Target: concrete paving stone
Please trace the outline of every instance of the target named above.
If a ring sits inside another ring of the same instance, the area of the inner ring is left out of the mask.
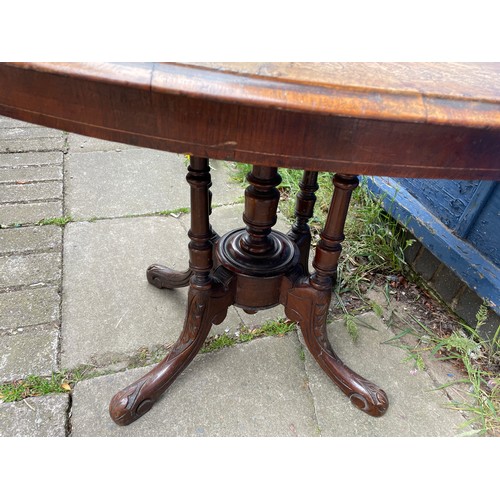
[[[328,337],[335,351],[347,366],[383,389],[388,396],[390,405],[386,414],[379,418],[370,417],[352,405],[349,400],[326,375],[305,348],[306,368],[309,379],[309,386],[313,395],[321,436],[335,436],[410,437],[455,436],[464,431],[457,428],[465,421],[459,412],[445,407],[450,402],[443,390],[437,391],[430,375],[425,371],[415,371],[412,364],[404,361],[407,355],[403,349],[381,343],[395,335],[372,312],[359,316],[363,322],[369,324],[370,328],[359,325],[360,336],[356,344],[351,340],[342,321],[336,321],[328,325]]]
[[[31,288],[16,291],[12,291],[0,293],[0,331],[12,328],[35,325],[54,322],[59,320],[60,298],[56,286],[49,286],[45,287]]]
[[[7,182],[14,182],[18,184],[27,183],[33,181],[40,181],[57,180],[62,181],[63,176],[62,171],[62,167],[57,165],[45,165],[43,166],[29,166],[17,168],[0,168],[0,183]]]
[[[72,422],[72,436],[283,436],[317,436],[317,423],[300,353],[302,349],[295,333],[284,337],[259,339],[207,354],[199,354],[148,413],[128,427],[120,427],[111,420],[108,413],[109,401],[116,392],[144,374],[148,369],[143,368],[87,380],[76,384],[73,395]]]
[[[69,400],[69,395],[65,394],[53,394],[44,396],[28,398],[24,400],[12,403],[6,403],[0,404],[0,437],[65,437],[66,433],[68,416]]]
[[[65,164],[66,195],[65,204],[67,211],[77,218],[110,217],[151,213],[190,206],[190,189],[185,179],[187,168],[184,163],[184,157],[180,155],[140,148],[142,149],[126,149],[119,152],[113,151],[100,151],[68,154]],[[213,184],[213,205],[230,203],[242,195],[241,189],[229,180],[227,173],[221,162],[213,162],[216,166],[212,172]]]
[[[48,283],[60,281],[61,277],[61,252],[24,255],[13,255],[0,257],[0,287],[11,287],[23,285],[30,285],[42,283]]]
[[[54,225],[43,226],[12,228],[8,228],[0,230],[0,255],[11,253],[44,252],[62,249],[62,228]]]
[[[40,151],[46,151],[61,150],[65,148],[66,135],[63,131],[38,126],[36,127],[0,128],[0,152],[17,152]]]
[[[63,186],[61,181],[48,181],[46,182],[40,182],[20,184],[0,184],[0,203],[15,203],[31,201],[62,199],[63,191]]]
[[[7,117],[2,115],[1,117],[0,115],[0,128],[9,128],[30,127],[37,127],[37,125],[36,125]]]
[[[38,223],[41,219],[62,217],[63,213],[63,203],[61,199],[57,201],[50,201],[27,203],[0,204],[0,225],[5,226],[19,224],[29,224]]]
[[[153,349],[176,341],[182,329],[187,301],[187,289],[159,290],[146,281],[146,269],[155,262],[181,271],[188,267],[188,235],[176,218],[154,216],[71,223],[65,227],[64,242],[62,347],[61,360],[63,369],[89,363],[105,366],[137,353],[142,348]],[[235,310],[231,307],[223,324],[212,327],[212,334],[222,333],[228,325],[238,324],[240,320]]]
[[[239,184],[231,180],[225,161],[210,159],[212,185],[211,190],[213,196],[212,201],[213,206],[230,204],[242,199],[244,191]]]
[[[15,335],[6,335],[0,336],[0,382],[7,382],[25,378],[30,375],[47,376],[57,370],[57,365],[59,334],[59,329],[53,324],[46,324],[33,327],[18,328],[14,329]]]
[[[71,153],[94,151],[121,151],[127,149],[138,149],[138,147],[126,144],[103,140],[71,133],[68,136],[68,151]]]
[[[28,167],[44,167],[58,165],[62,165],[64,156],[63,151],[48,151],[44,152],[33,152],[11,153],[0,153],[0,167],[5,168],[20,168],[20,169]]]

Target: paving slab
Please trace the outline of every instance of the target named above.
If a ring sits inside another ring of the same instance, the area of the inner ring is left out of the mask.
[[[27,203],[0,204],[0,226],[4,226],[20,224],[34,224],[39,222],[43,219],[63,217],[63,203],[61,199],[57,201],[51,201]]]
[[[30,375],[47,376],[57,370],[58,349],[59,341],[59,331],[58,326],[51,324],[20,328],[13,329],[13,334],[0,336],[0,382],[12,381],[25,378]]]
[[[42,226],[11,228],[7,228],[0,231],[0,255],[15,253],[22,254],[36,252],[48,252],[58,250],[62,248],[62,228],[53,225]]]
[[[37,167],[43,171],[42,167],[62,165],[64,156],[63,151],[48,151],[46,152],[32,152],[10,153],[0,153],[0,168],[7,170],[11,169],[14,171],[18,169],[21,170],[28,167]]]
[[[367,327],[358,322],[360,335],[358,342],[353,342],[347,332],[342,320],[333,322],[328,327],[328,337],[336,353],[350,368],[369,380],[375,383],[387,393],[390,405],[386,414],[379,418],[370,417],[353,406],[345,396],[329,379],[306,349],[305,359],[310,389],[313,395],[321,436],[369,437],[408,437],[455,436],[465,431],[457,428],[466,421],[459,412],[446,408],[450,401],[443,390],[436,390],[437,386],[427,371],[415,371],[412,364],[404,361],[408,354],[403,349],[381,343],[394,336],[394,332],[388,329],[384,323],[371,312],[358,317]]]
[[[62,167],[57,165],[48,165],[44,166],[28,166],[20,168],[0,168],[0,183],[4,183],[8,182],[10,183],[25,184],[34,181],[41,181],[62,180]]]
[[[24,127],[6,127],[0,128],[0,152],[20,152],[43,151],[63,150],[65,146],[66,134],[62,131],[39,126],[35,127]]]
[[[59,321],[60,303],[60,298],[57,286],[42,286],[0,293],[0,330],[22,327],[54,322]]]
[[[14,203],[32,201],[51,200],[62,199],[63,187],[62,182],[58,181],[45,181],[43,182],[33,182],[9,184],[0,184],[0,198],[3,203]]]
[[[146,149],[124,149],[120,151],[94,151],[68,154],[65,164],[65,205],[67,213],[78,219],[89,219],[97,217],[113,217],[143,214],[188,207],[190,203],[190,190],[185,178],[187,171],[184,156]],[[217,167],[212,170],[213,186],[213,205],[232,202],[242,195],[241,188],[234,183],[230,182],[221,162],[216,162]]]
[[[24,285],[42,284],[59,282],[61,277],[61,256],[60,252],[49,253],[24,255],[13,255],[0,257],[0,287],[12,287]]]
[[[0,116],[0,128],[6,128],[27,127],[37,127],[37,125],[10,118],[5,116]]]
[[[205,354],[199,354],[149,412],[139,420],[126,427],[117,426],[110,418],[108,412],[109,401],[116,392],[149,370],[144,368],[96,378],[78,383],[73,391],[72,424],[72,436],[291,436],[317,436],[317,423],[300,353],[302,349],[295,333],[284,337],[258,339],[251,342]]]
[[[159,290],[146,281],[146,270],[149,265],[156,263],[182,270],[188,267],[188,235],[177,218],[153,216],[71,223],[66,226],[64,241],[62,348],[61,361],[63,368],[72,368],[82,364],[108,365],[133,355],[143,348],[152,349],[175,342],[181,332],[187,303],[187,288],[175,290]],[[223,323],[212,328],[212,334],[222,333],[228,325],[238,324],[240,320],[234,308],[230,308],[227,318]]]
[[[136,146],[104,140],[72,133],[68,134],[68,152],[73,153],[93,151],[117,151],[119,152],[126,149],[138,149],[138,147]]]
[[[28,398],[18,402],[0,404],[0,437],[62,437],[66,436],[69,402],[69,395],[65,394],[57,394],[44,396]]]

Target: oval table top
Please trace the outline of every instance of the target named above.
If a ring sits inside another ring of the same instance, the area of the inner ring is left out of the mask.
[[[0,68],[0,114],[34,123],[103,139],[185,154],[278,167],[333,171],[342,173],[404,177],[500,180],[500,63],[1,63]]]

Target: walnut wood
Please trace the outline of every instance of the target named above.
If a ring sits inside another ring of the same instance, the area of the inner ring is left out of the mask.
[[[300,251],[300,262],[305,273],[308,271],[308,265],[311,242],[311,232],[308,223],[313,216],[316,199],[315,193],[319,188],[317,183],[318,173],[310,171],[304,171],[302,180],[299,184],[299,191],[296,198],[295,216],[295,220],[288,235],[297,245]]]
[[[209,274],[213,266],[212,253],[213,247],[211,241],[213,233],[209,220],[211,199],[209,189],[211,185],[210,169],[208,159],[191,156],[186,179],[190,185],[191,223],[190,229],[188,235],[190,239],[189,248],[190,261],[189,266],[193,273],[192,282],[197,286],[203,286],[209,282]]]
[[[184,327],[178,340],[166,358],[147,374],[115,395],[110,403],[110,415],[118,425],[128,425],[151,409],[154,403],[182,371],[193,359],[201,347],[213,323],[218,324],[224,319],[228,307],[234,302],[234,291],[229,287],[230,279],[223,286],[210,275],[213,267],[212,255],[214,234],[209,221],[211,199],[209,190],[211,183],[209,161],[205,158],[191,157],[186,178],[190,185],[191,195],[191,226],[188,233],[190,238],[189,248],[191,277],[187,311]],[[168,289],[174,285],[183,286],[189,272],[178,273],[167,271],[163,266],[160,270],[160,280],[166,281]],[[148,269],[158,270],[157,266],[152,266]],[[158,287],[157,282],[152,283]]]
[[[191,268],[180,272],[159,264],[154,264],[148,267],[146,274],[148,282],[159,289],[173,289],[188,286],[192,275]]]
[[[116,394],[110,402],[109,410],[111,418],[119,425],[128,425],[149,411],[157,400],[194,358],[204,342],[212,324],[218,324],[224,320],[228,308],[231,304],[233,295],[230,290],[215,282],[211,281],[202,288],[191,285],[188,297],[188,303],[184,326],[181,334],[171,351],[155,368],[139,379]]]
[[[180,153],[268,166],[399,177],[478,179],[498,180],[500,176],[500,64],[426,63],[399,64],[351,63],[296,63],[229,65],[185,65],[166,63],[2,63],[0,67],[0,114],[94,137]]]
[[[334,352],[327,337],[326,322],[331,296],[331,289],[318,289],[308,280],[303,280],[291,285],[284,300],[285,312],[288,318],[298,323],[301,329],[306,346],[321,367],[336,385],[348,396],[350,401],[361,410],[372,416],[378,417],[383,415],[388,407],[388,398],[385,392],[373,383],[362,377],[346,366]]]
[[[335,174],[333,181],[335,187],[327,220],[318,245],[313,262],[315,273],[311,276],[292,276],[282,284],[282,300],[287,317],[299,324],[307,347],[318,363],[328,375],[358,408],[372,416],[381,416],[386,412],[388,405],[388,398],[385,392],[347,367],[334,352],[327,338],[326,321],[331,298],[332,281],[335,275],[342,242],[344,238],[343,232],[351,194],[358,184],[357,176]]]
[[[202,159],[191,157],[186,180],[191,183],[191,202],[197,212],[191,211],[192,225],[196,226],[201,216],[203,219],[203,224],[208,224],[208,240],[213,247],[219,238],[218,234],[214,230],[207,220],[212,210],[211,204],[212,198],[212,194],[210,190],[211,184],[210,167],[209,169],[208,159]],[[177,271],[160,264],[153,264],[147,268],[146,274],[149,283],[161,289],[173,289],[188,286],[193,272],[191,268],[184,271]],[[198,175],[199,180],[205,180],[199,186],[196,182],[196,169],[192,165],[198,165],[201,170]],[[199,206],[198,191],[204,192],[203,199]],[[203,205],[206,199],[209,206],[205,209]],[[207,236],[202,234],[201,239]]]
[[[252,172],[247,175],[247,181],[250,183],[245,192],[245,210],[243,216],[243,220],[246,225],[246,232],[240,242],[242,250],[251,255],[267,254],[273,250],[274,241],[269,235],[277,220],[276,214],[280,196],[279,192],[276,188],[281,182],[281,178],[277,172],[277,168],[267,168],[259,166],[253,166]]]
[[[281,280],[298,262],[300,255],[297,245],[285,235],[271,229],[277,220],[277,211],[279,199],[279,193],[276,187],[281,181],[276,168],[254,166],[247,178],[250,184],[245,191],[245,207],[243,217],[246,228],[233,230],[221,237],[215,246],[216,263],[235,274],[237,280],[234,303],[249,313],[278,305],[280,296]]]
[[[325,226],[322,232],[320,241],[316,248],[313,266],[316,272],[312,276],[312,283],[319,288],[331,289],[333,276],[335,276],[338,261],[342,248],[341,243],[345,237],[343,232],[352,192],[359,184],[357,176],[337,174],[333,177],[334,191]]]
[[[403,177],[500,180],[500,64],[368,63],[208,63],[186,64],[160,63],[1,63],[0,68],[0,114],[93,137],[191,155],[187,177],[191,190],[191,218],[188,271],[178,272],[157,264],[147,270],[148,281],[163,289],[189,285],[187,313],[179,339],[168,356],[145,376],[117,394],[110,404],[110,414],[119,425],[127,425],[145,413],[196,355],[212,326],[223,320],[229,306],[235,304],[250,313],[282,303],[289,318],[299,323],[308,349],[323,369],[356,406],[374,417],[385,413],[389,400],[382,390],[345,366],[335,353],[327,338],[326,319],[342,241],[344,225],[351,194],[358,184],[357,174]],[[211,203],[209,157],[254,164],[245,196],[244,227],[217,237],[210,224]],[[279,167],[305,169],[297,200],[296,221],[288,236],[273,230],[278,202]],[[313,259],[314,272],[310,275],[307,266],[310,241],[309,220],[313,213],[318,171],[336,172],[330,211]]]

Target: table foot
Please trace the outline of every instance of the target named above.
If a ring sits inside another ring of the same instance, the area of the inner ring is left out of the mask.
[[[154,264],[149,266],[146,273],[147,279],[149,283],[160,289],[171,289],[185,287],[189,285],[190,280],[192,273],[190,269],[183,271],[176,271],[164,266],[158,264]]]
[[[212,324],[219,324],[224,320],[228,308],[232,303],[234,292],[231,287],[226,287],[219,283],[213,281],[211,286],[201,289],[191,286],[189,291],[187,312],[183,330],[179,338],[168,355],[151,371],[115,395],[110,402],[109,410],[111,418],[119,425],[125,426],[136,420],[149,411],[157,400],[194,358],[203,344],[210,330]]]
[[[306,346],[321,367],[330,378],[349,398],[354,405],[371,416],[378,417],[383,415],[388,407],[388,398],[385,392],[373,383],[362,377],[346,366],[333,350],[327,337],[326,322],[331,296],[330,290],[317,290],[307,279],[289,289],[285,301],[285,312],[289,319],[298,323],[301,329]]]

